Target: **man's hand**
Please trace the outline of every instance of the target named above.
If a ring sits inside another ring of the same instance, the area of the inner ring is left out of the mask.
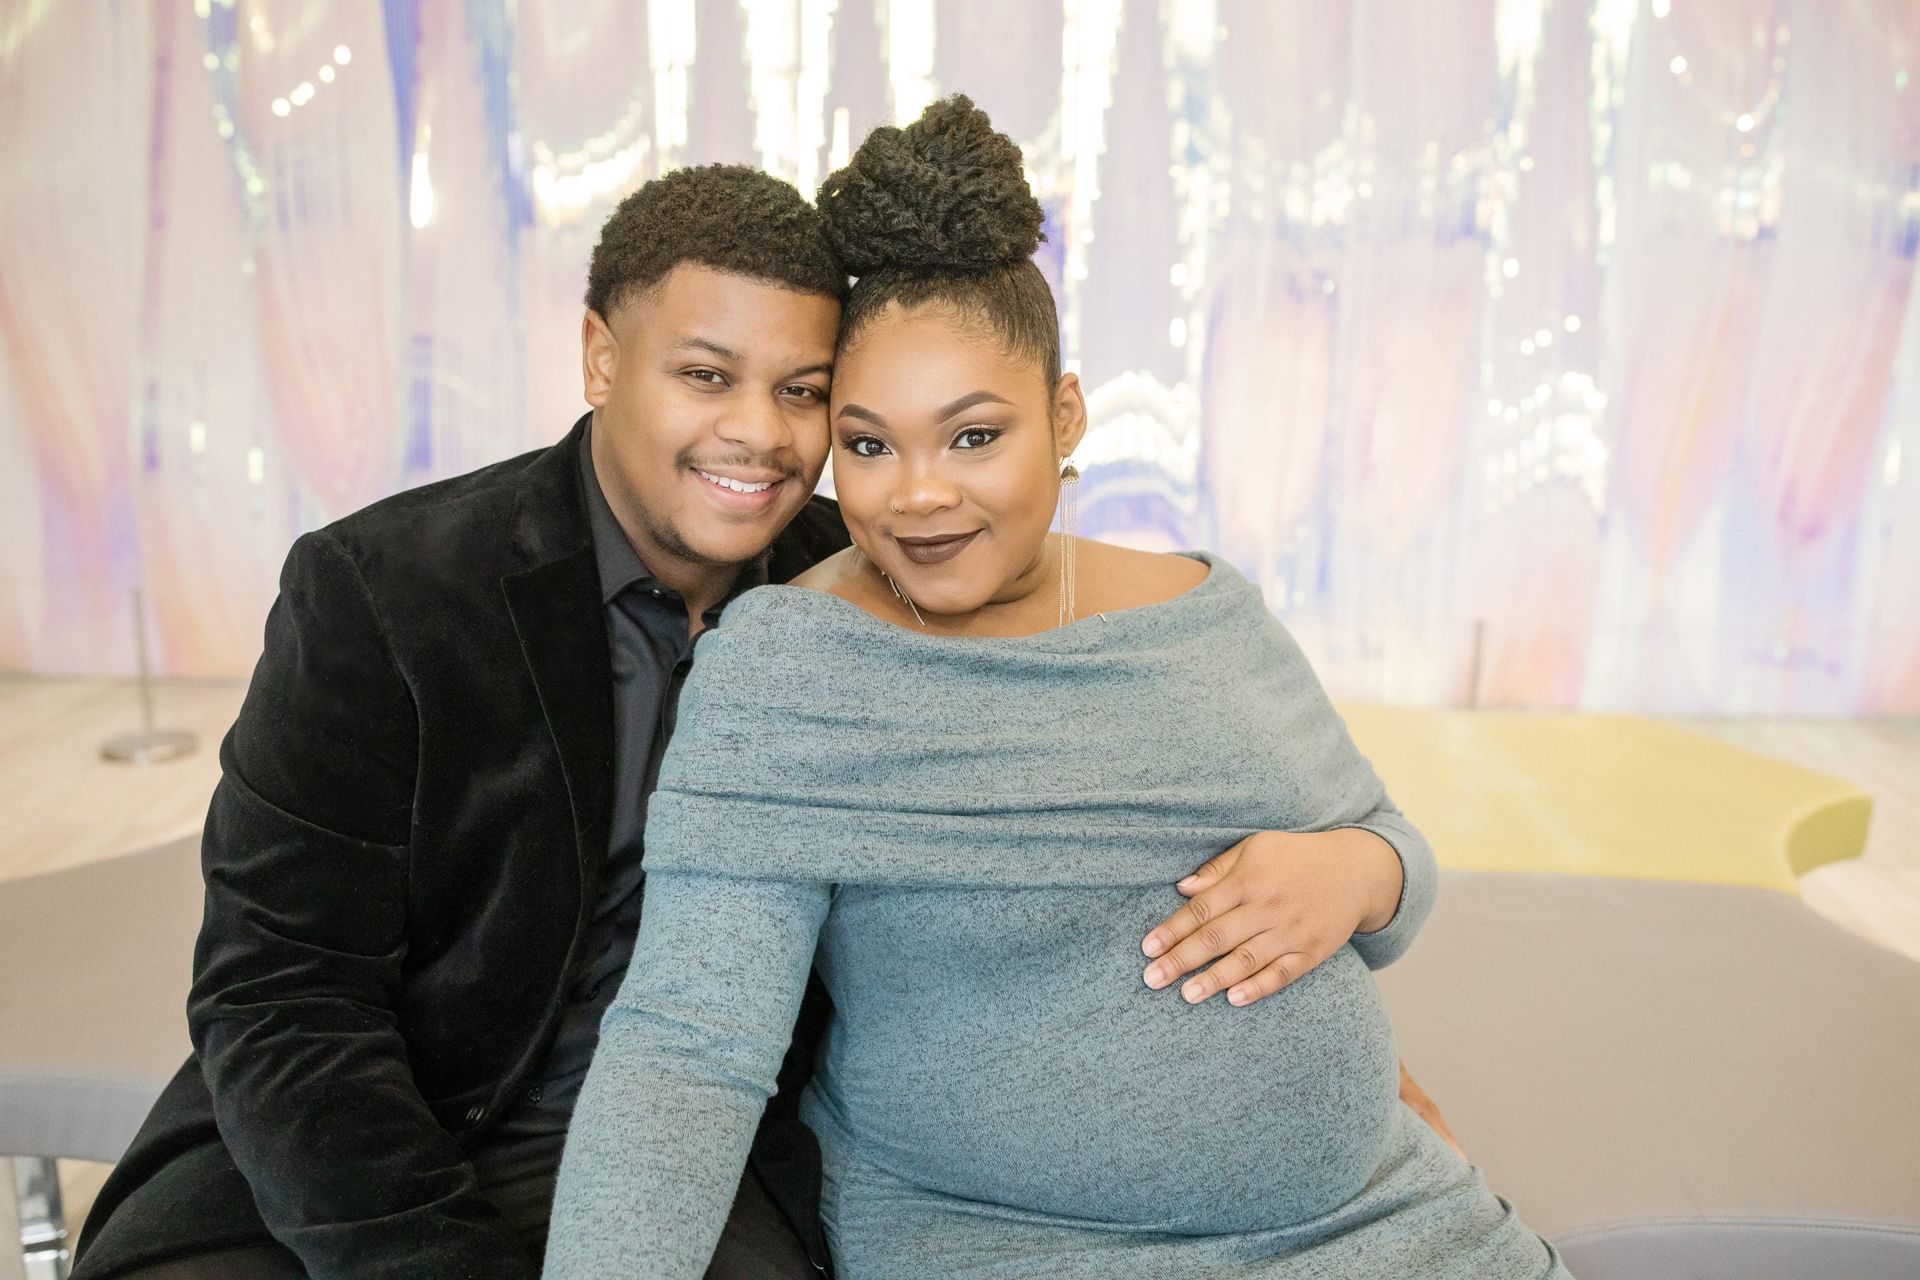
[[[1400,1066],[1400,1099],[1434,1129],[1463,1159],[1467,1158],[1433,1100],[1413,1079],[1402,1062]]]
[[[1391,921],[1400,899],[1402,872],[1397,854],[1383,838],[1361,828],[1345,828],[1319,833],[1259,832],[1231,847],[1174,887],[1190,900],[1147,935],[1141,950],[1155,961],[1143,973],[1147,986],[1158,990],[1212,961],[1211,967],[1186,981],[1181,996],[1197,1004],[1226,989],[1230,1003],[1243,1006],[1264,998],[1321,964],[1358,932],[1375,932]]]

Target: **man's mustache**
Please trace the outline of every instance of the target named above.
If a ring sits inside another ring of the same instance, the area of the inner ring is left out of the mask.
[[[779,455],[757,455],[697,456],[690,453],[682,453],[677,460],[682,467],[709,471],[729,467],[759,471],[778,472],[783,478],[794,478],[800,475],[800,467],[791,457]]]

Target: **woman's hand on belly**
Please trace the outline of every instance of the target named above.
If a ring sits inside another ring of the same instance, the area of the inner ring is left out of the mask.
[[[1147,986],[1158,990],[1191,973],[1180,992],[1189,1003],[1200,1003],[1225,989],[1230,1004],[1246,1005],[1267,997],[1325,961],[1357,932],[1373,931],[1389,922],[1400,897],[1402,869],[1394,848],[1379,836],[1357,827],[1314,833],[1260,832],[1246,838],[1210,861],[1176,886],[1190,901],[1147,934],[1141,951],[1153,960],[1143,973]]]

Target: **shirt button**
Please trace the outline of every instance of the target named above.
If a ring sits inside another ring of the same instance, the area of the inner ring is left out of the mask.
[[[526,1100],[530,1103],[537,1103],[541,1101],[543,1096],[543,1089],[541,1085],[536,1084],[527,1088],[524,1095]]]
[[[477,1124],[484,1118],[485,1112],[484,1106],[479,1105],[475,1105],[468,1110],[465,1118],[468,1124]]]

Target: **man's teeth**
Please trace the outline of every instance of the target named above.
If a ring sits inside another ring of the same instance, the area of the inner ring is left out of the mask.
[[[747,483],[701,471],[696,471],[702,478],[718,486],[740,493],[755,493],[762,492],[770,488],[773,482]]]

